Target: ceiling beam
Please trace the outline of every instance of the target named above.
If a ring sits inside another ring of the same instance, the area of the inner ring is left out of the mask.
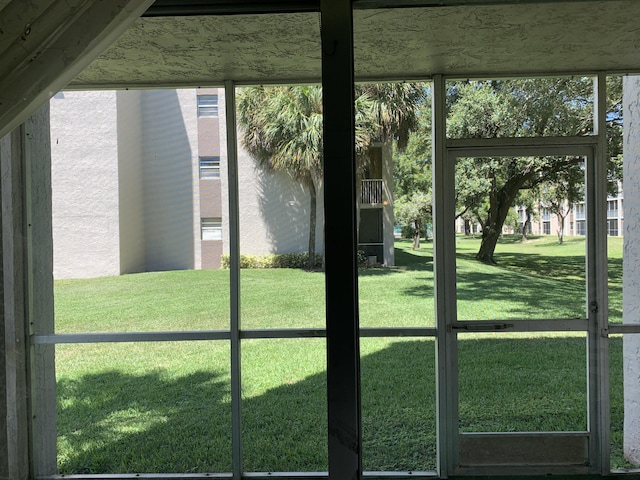
[[[194,16],[219,15],[289,13],[302,12],[319,12],[320,6],[320,0],[181,0],[156,0],[142,16],[149,17]],[[558,3],[558,0],[352,0],[353,9],[373,9],[396,8],[429,7],[447,7],[470,6]],[[559,0],[565,2],[583,2],[591,0]]]
[[[176,0],[156,0],[142,16],[147,17],[195,16],[218,15],[259,14],[293,13],[298,12],[319,12],[319,0],[270,0],[266,1],[254,0],[188,0],[184,1]]]
[[[436,7],[486,6],[515,5],[535,4],[556,3],[565,3],[588,2],[593,0],[396,0],[353,0],[354,9],[371,9],[394,8]]]
[[[0,138],[24,121],[56,93],[63,88],[112,43],[149,7],[151,0],[119,0],[115,1],[85,0],[70,1],[64,0],[34,0],[26,5],[36,4],[44,8],[33,8],[29,18],[17,15],[5,18],[23,20],[11,25],[10,29],[0,31],[0,66],[10,65],[10,71],[4,71],[0,78]],[[23,0],[12,0],[1,13],[18,11],[26,8]]]

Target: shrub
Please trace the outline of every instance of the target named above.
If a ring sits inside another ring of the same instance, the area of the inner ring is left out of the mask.
[[[284,254],[250,255],[240,255],[240,269],[277,268],[294,268],[303,269],[307,267],[308,253],[286,253]],[[222,268],[226,269],[230,268],[230,255],[222,255]],[[321,268],[323,259],[322,254],[316,254],[314,268]]]
[[[358,249],[357,254],[358,267],[363,268],[368,266],[368,259],[366,254],[363,250],[359,250]]]

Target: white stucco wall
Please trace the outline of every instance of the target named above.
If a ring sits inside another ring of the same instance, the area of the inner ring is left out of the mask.
[[[623,315],[624,323],[640,323],[640,76],[624,77],[623,89],[624,121],[624,177],[623,182],[625,194],[624,213],[623,294]],[[640,335],[624,335],[623,344],[624,401],[624,455],[632,464],[640,464]]]
[[[151,271],[156,270],[191,269],[195,267],[194,226],[194,189],[193,166],[197,159],[197,131],[196,96],[194,88],[180,90],[144,90],[142,97],[143,125],[142,130],[143,148],[146,269]]]
[[[200,268],[200,236],[197,89],[169,90],[66,92],[52,100],[52,161],[55,263],[54,271],[56,278],[94,277],[143,271]],[[240,146],[239,151],[240,228],[240,249],[243,254],[306,252],[308,245],[309,213],[309,194],[299,183],[283,173],[266,174],[255,166],[254,160]],[[220,142],[224,252],[229,253],[227,159],[224,90],[219,90],[220,123]],[[319,191],[317,201],[316,251],[323,251],[323,192]]]
[[[117,123],[119,183],[120,273],[132,273],[145,271],[146,263],[144,217],[143,163],[141,90],[117,91]]]
[[[120,274],[119,232],[118,223],[119,206],[118,191],[118,145],[116,111],[116,93],[112,91],[61,92],[50,101],[51,112],[52,188],[54,258],[54,278],[82,278]]]
[[[239,155],[240,250],[241,254],[260,255],[272,253],[306,252],[308,248],[310,198],[307,190],[285,173],[265,173],[255,165],[254,161],[247,152],[240,150]],[[322,253],[323,237],[323,192],[319,192],[317,200],[316,251]],[[223,229],[228,232],[228,217],[223,219]],[[228,199],[223,199],[223,210],[228,212]],[[228,254],[228,241],[226,241],[224,251]],[[227,187],[225,178],[223,188]]]

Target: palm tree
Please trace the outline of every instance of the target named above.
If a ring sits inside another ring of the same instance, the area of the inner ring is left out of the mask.
[[[287,86],[265,87],[248,87],[239,92],[237,104],[239,124],[243,130],[242,137],[243,145],[255,159],[259,166],[268,171],[285,171],[309,190],[310,204],[308,258],[308,268],[313,269],[315,262],[317,194],[322,187],[323,150],[322,145],[322,95],[320,86]],[[417,123],[417,108],[424,95],[422,87],[407,84],[364,85],[358,88],[355,105],[356,141],[356,153],[361,171],[367,160],[369,147],[375,141],[387,141],[397,139],[399,148],[405,147],[409,133]]]
[[[308,268],[313,269],[315,265],[316,240],[315,235],[317,219],[317,195],[322,186],[322,100],[320,88],[312,86],[288,87],[266,87],[247,88],[238,95],[238,121],[244,130],[242,138],[243,144],[261,167],[267,171],[285,171],[307,188],[310,195],[310,206],[308,256]]]

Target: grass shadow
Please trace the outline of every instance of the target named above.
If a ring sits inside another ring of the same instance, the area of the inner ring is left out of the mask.
[[[59,471],[64,474],[127,473],[146,471],[154,472],[199,471],[226,471],[231,469],[230,444],[231,407],[223,400],[229,396],[229,383],[221,372],[199,371],[177,378],[170,378],[160,370],[141,375],[130,374],[119,370],[108,370],[83,375],[78,378],[63,377],[57,381],[58,411],[58,446],[68,453],[59,460]]]
[[[228,375],[217,371],[201,371],[171,379],[161,370],[139,375],[96,367],[96,372],[71,378],[63,375],[58,384],[60,446],[65,446],[65,456],[59,465],[59,474],[90,473],[210,473],[231,471],[231,422]],[[586,428],[585,338],[574,337],[548,338],[479,338],[471,334],[460,341],[460,425],[464,431],[559,431]],[[363,451],[365,470],[411,471],[434,470],[436,465],[435,345],[433,339],[393,341],[382,339],[362,339],[362,385]],[[294,380],[284,381],[255,396],[246,396],[242,401],[244,471],[327,471],[326,372],[319,371]],[[611,388],[612,438],[618,442],[622,434],[621,339],[611,339],[612,377]],[[299,360],[281,354],[270,367],[282,372],[294,371]],[[625,466],[619,447],[613,447],[613,466]],[[244,379],[252,385],[261,378]]]
[[[459,308],[459,317],[465,319],[520,318],[530,319],[555,318],[581,318],[585,316],[585,284],[578,281],[526,275],[501,268],[499,274],[485,271],[459,271],[457,275],[457,296]],[[490,306],[487,311],[474,318],[473,311],[479,300]]]

